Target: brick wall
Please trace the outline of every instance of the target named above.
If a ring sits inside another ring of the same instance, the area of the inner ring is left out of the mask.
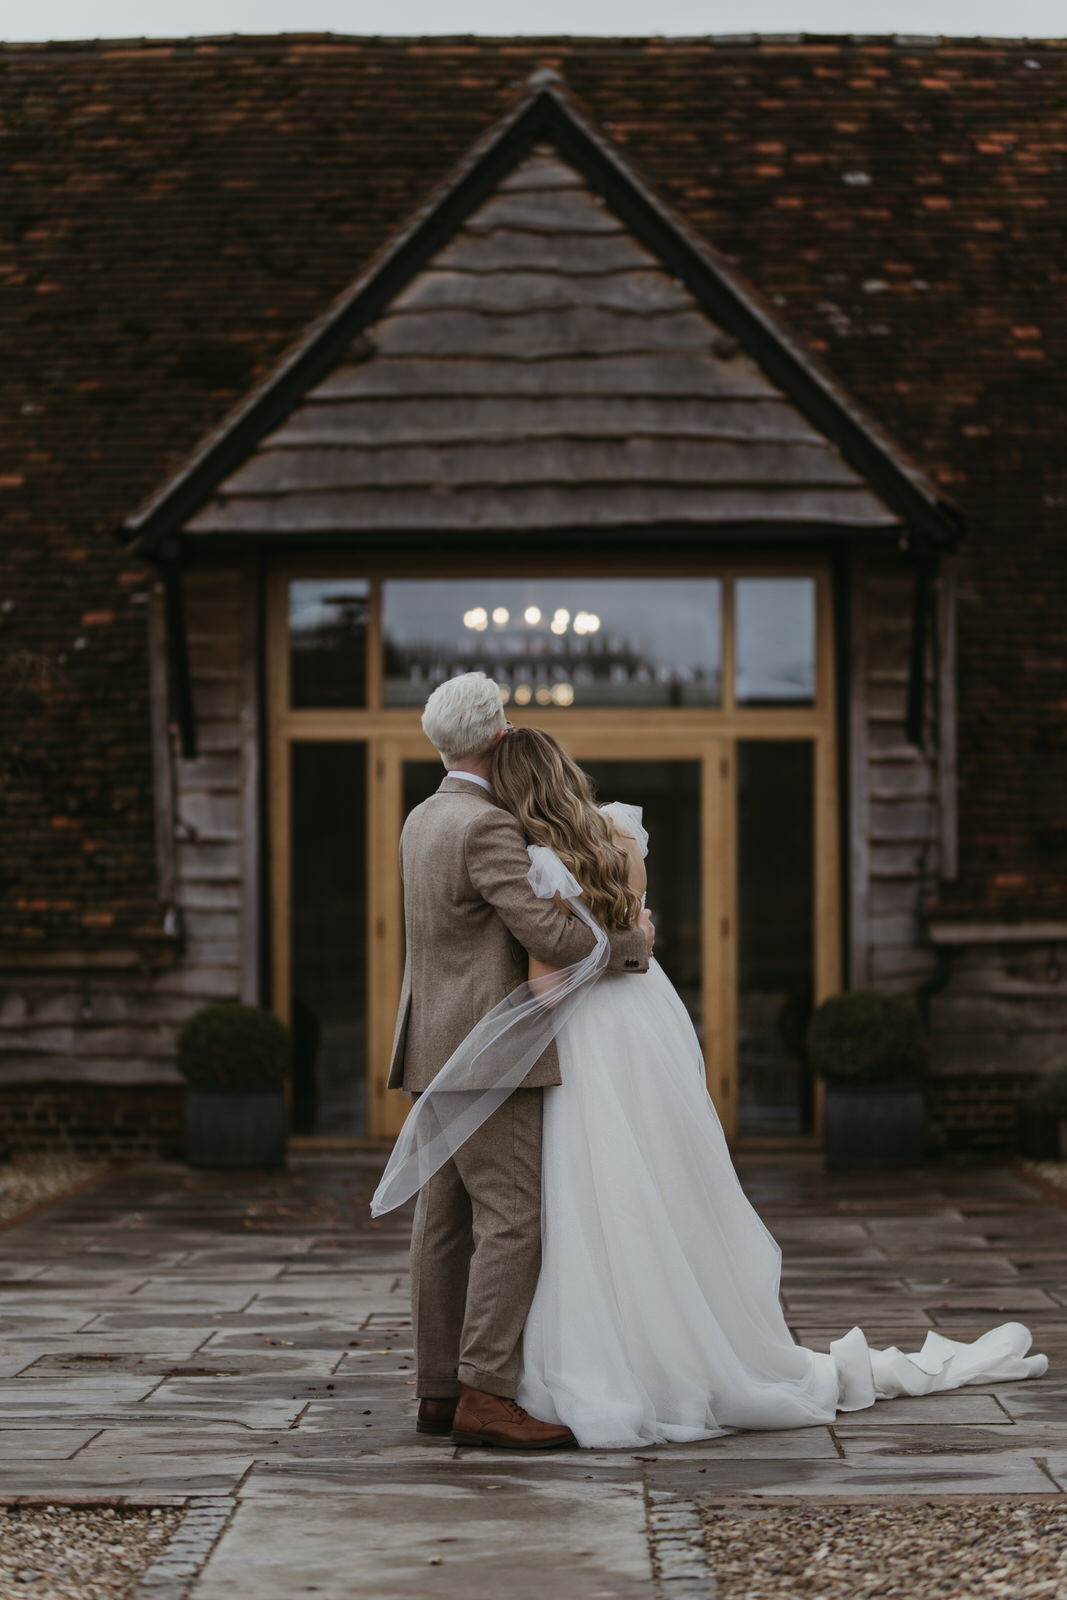
[[[59,1151],[85,1155],[147,1156],[180,1157],[184,1147],[184,1085],[118,1085],[52,1082],[0,1086],[0,1145],[15,1151]]]
[[[1038,1077],[1035,1073],[988,1072],[932,1077],[927,1089],[928,1122],[934,1146],[952,1150],[1013,1151],[1016,1146],[1016,1121],[1019,1105]]]
[[[72,1152],[78,1155],[183,1158],[185,1086],[171,1085],[116,1085],[44,1083],[0,1087],[0,1147],[16,1151]],[[996,1072],[932,1077],[927,1092],[929,1119],[936,1144],[949,1149],[1009,1150],[1014,1149],[1017,1106],[1035,1081],[1036,1074]]]
[[[71,1080],[102,1083],[173,1083],[175,1038],[180,1025],[204,1004],[229,999],[254,1000],[255,969],[242,952],[254,947],[258,903],[250,877],[245,798],[256,742],[241,667],[254,653],[254,640],[246,636],[246,591],[239,570],[217,568],[190,578],[187,599],[190,663],[200,745],[198,759],[173,761],[172,839],[163,843],[173,859],[168,898],[179,914],[182,937],[154,968],[4,969],[0,948],[0,1083]]]

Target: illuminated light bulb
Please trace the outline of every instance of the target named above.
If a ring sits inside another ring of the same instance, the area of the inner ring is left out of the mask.
[[[555,612],[553,618],[553,622],[560,622],[565,625],[571,621],[569,611],[564,608],[558,608]]]
[[[541,610],[536,606],[531,605],[524,610],[524,620],[529,626],[534,626],[540,622],[542,617]]]
[[[588,626],[589,614],[584,611],[579,611],[574,618],[574,632],[583,636],[588,630]]]
[[[568,622],[557,616],[550,624],[550,629],[553,634],[559,636],[565,634],[567,630]]]
[[[506,705],[510,701],[511,695],[511,688],[507,685],[500,685],[499,687],[502,704]]]
[[[557,683],[552,690],[552,700],[557,706],[566,707],[572,705],[574,700],[574,690],[571,683]]]
[[[484,631],[488,624],[488,615],[484,607],[477,607],[465,612],[463,618],[464,626],[475,631]]]
[[[503,626],[509,621],[510,615],[509,611],[503,607],[496,607],[492,613],[492,621],[499,626]]]
[[[525,706],[529,704],[532,696],[532,692],[530,686],[524,683],[520,683],[514,690],[514,700],[516,705],[521,706]]]
[[[601,625],[601,621],[598,615],[592,613],[587,615],[586,622],[587,631],[591,633],[598,631]]]
[[[535,695],[536,702],[542,706],[546,706],[552,703],[553,696],[552,691],[549,687],[544,685],[537,688]]]

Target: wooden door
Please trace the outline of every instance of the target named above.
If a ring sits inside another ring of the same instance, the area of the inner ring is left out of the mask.
[[[657,956],[687,1003],[704,1050],[710,1091],[729,1133],[734,1125],[735,1079],[729,949],[732,934],[729,898],[732,880],[727,869],[731,764],[726,741],[718,738],[646,738],[630,750],[617,739],[569,728],[565,745],[591,773],[603,798],[642,804],[650,831],[649,904],[658,920]],[[409,1101],[385,1087],[403,968],[403,905],[397,858],[400,832],[407,812],[436,788],[444,773],[424,739],[384,741],[377,751],[377,799],[372,812],[380,830],[373,856],[380,866],[371,889],[373,932],[370,948],[369,1019],[372,1129],[382,1137],[394,1134],[406,1113]]]

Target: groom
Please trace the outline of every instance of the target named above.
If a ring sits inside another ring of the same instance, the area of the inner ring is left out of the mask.
[[[498,685],[480,673],[467,673],[442,684],[428,699],[421,725],[448,770],[438,790],[407,817],[401,840],[407,955],[388,1086],[420,1094],[478,1020],[527,979],[528,955],[555,966],[573,965],[593,949],[593,936],[585,925],[534,894],[527,880],[530,862],[517,820],[495,802],[490,779],[493,748],[507,732]],[[551,1043],[524,1081],[419,1192],[411,1248],[412,1294],[420,1433],[451,1434],[457,1442],[520,1449],[564,1447],[575,1443],[568,1429],[536,1420],[516,1403],[522,1333],[540,1269],[542,1087],[561,1082],[555,1045]],[[645,912],[640,928],[612,933],[609,967],[635,973],[646,971],[655,931]]]

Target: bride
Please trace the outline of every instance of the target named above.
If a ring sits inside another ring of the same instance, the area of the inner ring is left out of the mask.
[[[1005,1323],[968,1345],[929,1331],[919,1353],[871,1349],[857,1326],[820,1354],[793,1341],[779,1303],[781,1251],[740,1188],[708,1090],[700,1048],[685,1006],[655,960],[640,981],[605,970],[606,929],[635,925],[644,901],[647,840],[638,809],[617,804],[597,808],[589,780],[551,736],[533,727],[510,730],[495,747],[492,780],[495,796],[518,820],[528,842],[533,890],[589,924],[598,936],[598,949],[575,968],[556,969],[531,960],[529,984],[477,1025],[467,1057],[447,1064],[410,1117],[374,1201],[377,1213],[401,1202],[521,1080],[524,1065],[554,1035],[563,1084],[544,1090],[541,1272],[525,1330],[518,1400],[533,1416],[569,1427],[582,1446],[625,1447],[703,1439],[731,1429],[778,1429],[832,1422],[836,1411],[862,1409],[880,1399],[1041,1375],[1047,1358],[1028,1354],[1031,1333],[1020,1323]],[[454,1093],[475,1085],[480,1095]]]

